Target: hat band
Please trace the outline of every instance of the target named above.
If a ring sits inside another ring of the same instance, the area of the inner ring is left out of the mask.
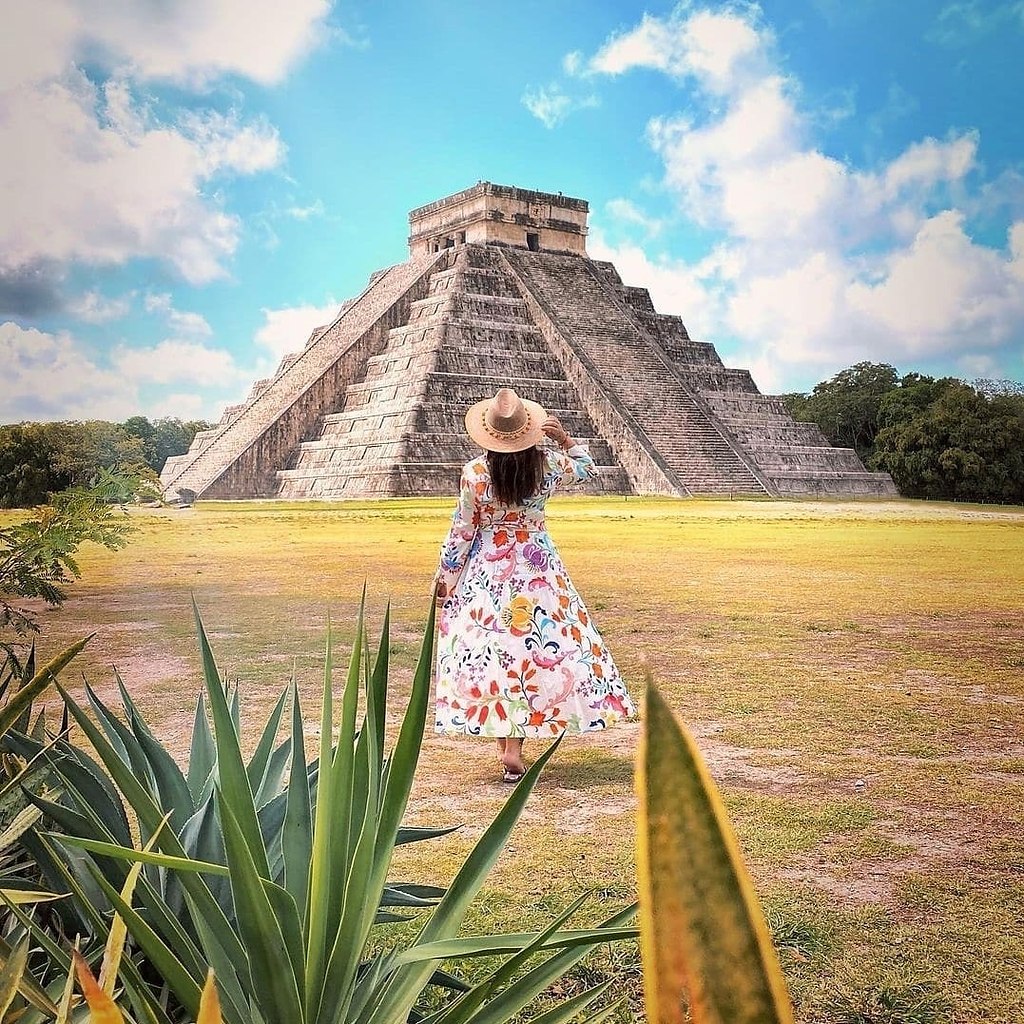
[[[509,431],[503,431],[494,427],[488,422],[486,410],[484,410],[481,417],[484,431],[489,435],[500,440],[515,440],[527,433],[531,426],[531,416],[529,410],[525,410],[526,414],[525,422],[521,426]]]

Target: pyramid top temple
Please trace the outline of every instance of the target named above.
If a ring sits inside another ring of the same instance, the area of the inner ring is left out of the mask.
[[[589,489],[616,494],[807,496],[893,496],[897,492],[888,474],[868,473],[853,450],[831,447],[817,425],[795,422],[779,400],[761,394],[747,370],[726,368],[711,342],[692,340],[679,316],[657,313],[647,289],[624,284],[613,266],[585,254],[588,205],[583,199],[482,182],[410,212],[409,260],[372,273],[363,292],[343,304],[331,322],[315,329],[302,347],[284,358],[272,377],[255,382],[245,401],[228,408],[216,426],[197,435],[188,453],[168,459],[160,478],[167,498],[366,498],[456,493],[462,465],[478,451],[463,430],[464,409],[507,385],[556,413],[574,436],[588,444],[601,472]]]
[[[466,243],[499,244],[524,247],[532,251],[585,253],[588,203],[581,199],[478,181],[475,186],[411,211],[409,244],[411,257],[415,258]]]

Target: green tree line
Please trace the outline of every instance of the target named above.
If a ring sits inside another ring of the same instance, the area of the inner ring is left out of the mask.
[[[791,393],[780,396],[795,419],[817,423],[832,445],[854,448],[869,469],[889,472],[901,494],[910,497],[944,500],[1024,504],[1024,385],[1014,381],[976,380],[970,384],[953,377],[936,378],[912,372],[901,376],[893,366],[883,363],[860,362],[817,384],[810,393]]]
[[[0,508],[31,507],[45,503],[49,495],[75,487],[86,487],[104,470],[128,477],[154,479],[168,457],[187,451],[195,434],[209,426],[205,421],[166,417],[150,421],[146,416],[134,416],[120,423],[97,420],[37,423],[29,422],[0,426]]]

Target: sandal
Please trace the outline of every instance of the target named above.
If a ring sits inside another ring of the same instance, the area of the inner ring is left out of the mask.
[[[508,784],[514,784],[519,782],[524,776],[525,772],[519,772],[511,770],[503,766],[502,782]]]

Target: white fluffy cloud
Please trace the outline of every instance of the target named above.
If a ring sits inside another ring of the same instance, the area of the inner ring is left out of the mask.
[[[0,192],[4,197],[4,215],[0,222],[0,274],[12,279],[26,266],[111,265],[139,257],[165,260],[189,283],[203,283],[224,274],[225,261],[237,248],[241,228],[238,217],[229,212],[216,182],[225,176],[250,175],[279,166],[285,151],[276,129],[264,119],[245,120],[235,111],[207,111],[158,116],[142,91],[148,82],[167,81],[196,91],[225,75],[241,76],[267,85],[276,82],[324,36],[329,0],[298,0],[284,5],[271,0],[185,0],[170,4],[153,0],[51,0],[45,4],[19,4],[6,20],[0,42]],[[87,76],[81,66],[104,68],[105,80]]]
[[[638,205],[629,199],[621,198],[614,198],[606,203],[606,211],[613,219],[623,223],[639,227],[650,237],[658,235],[664,226],[662,221],[645,213]]]
[[[653,68],[679,78],[690,76],[698,77],[704,86],[715,93],[729,91],[739,76],[754,73],[763,62],[764,37],[750,22],[740,15],[725,15],[707,10],[689,11],[689,5],[681,5],[665,19],[645,14],[639,26],[629,31],[613,36],[588,63],[589,71],[610,74],[621,74],[635,67]]]
[[[0,363],[4,368],[4,387],[0,389],[0,424],[24,420],[107,419],[118,421],[139,413],[154,417],[163,415],[217,419],[227,403],[241,398],[257,375],[251,367],[241,367],[231,352],[195,338],[173,337],[141,347],[118,344],[108,351],[94,351],[70,332],[49,333],[8,322],[0,324]]]
[[[177,338],[200,338],[212,335],[212,328],[202,315],[191,311],[180,311],[174,307],[170,293],[148,293],[143,301],[146,312],[158,314],[165,320],[169,328]]]
[[[122,318],[127,315],[131,308],[133,295],[129,294],[115,298],[104,296],[97,290],[91,290],[68,302],[68,311],[79,320],[94,324],[105,323]]]
[[[254,340],[258,346],[267,352],[276,363],[286,355],[301,352],[314,329],[331,323],[340,314],[340,304],[332,300],[320,307],[309,305],[276,309],[263,309],[264,323],[256,332]]]
[[[250,173],[277,165],[284,152],[275,129],[264,123],[241,124],[238,118],[220,115],[194,116],[176,127],[155,121],[144,108],[134,103],[124,82],[109,82],[101,90],[75,68],[62,77],[0,95],[0,147],[6,156],[0,163],[0,193],[9,198],[0,225],[0,269],[11,269],[41,260],[113,265],[137,256],[167,259],[186,280],[198,284],[223,274],[223,260],[235,250],[240,224],[218,201],[204,196],[204,185],[216,172]]]
[[[328,0],[211,0],[177,0],[173,4],[158,0],[88,0],[82,5],[87,16],[101,9],[103,17],[92,17],[96,42],[129,62],[135,75],[148,79],[162,79],[188,85],[204,85],[220,75],[235,74],[267,85],[279,82],[296,62],[326,37],[325,20],[331,7]]]
[[[4,388],[0,390],[0,422],[86,418],[105,418],[121,420],[140,411],[135,383],[113,368],[103,368],[85,353],[68,333],[52,334],[6,322],[0,325],[0,363],[4,368]]]
[[[815,117],[801,105],[801,85],[783,72],[774,52],[774,40],[755,7],[695,10],[687,4],[662,19],[647,14],[636,28],[613,37],[588,62],[578,55],[568,64],[579,73],[621,74],[635,67],[654,68],[688,83],[705,102],[677,115],[652,118],[647,126],[648,141],[664,163],[664,183],[686,217],[722,235],[713,253],[694,264],[648,257],[637,247],[604,245],[603,256],[614,260],[630,281],[649,283],[661,309],[682,313],[693,333],[717,341],[734,339],[732,361],[753,367],[761,387],[773,390],[799,377],[802,383],[861,358],[900,362],[942,357],[966,365],[993,365],[999,347],[1024,332],[1024,222],[1011,223],[1005,248],[972,239],[965,206],[994,198],[977,185],[979,136],[971,130],[913,142],[886,165],[868,170],[824,151],[814,141]]]
[[[568,95],[557,82],[549,85],[527,90],[520,100],[530,113],[550,129],[556,127],[573,111],[583,109],[597,107],[599,102],[596,96],[590,95],[579,97]]]
[[[19,3],[6,19],[0,50],[0,87],[44,79],[60,73],[71,63],[84,57],[97,58],[130,74],[135,80],[164,80],[194,88],[208,86],[217,76],[236,75],[265,84],[278,83],[301,58],[329,35],[325,23],[331,6],[329,0],[291,0],[286,4],[273,0],[177,0],[173,4],[157,0],[49,0],[44,4]]]
[[[239,369],[232,354],[224,349],[212,348],[200,342],[177,339],[166,339],[151,347],[117,347],[111,355],[112,363],[121,374],[138,384],[156,384],[161,385],[189,383],[201,388],[229,389],[244,386],[248,376]]]

